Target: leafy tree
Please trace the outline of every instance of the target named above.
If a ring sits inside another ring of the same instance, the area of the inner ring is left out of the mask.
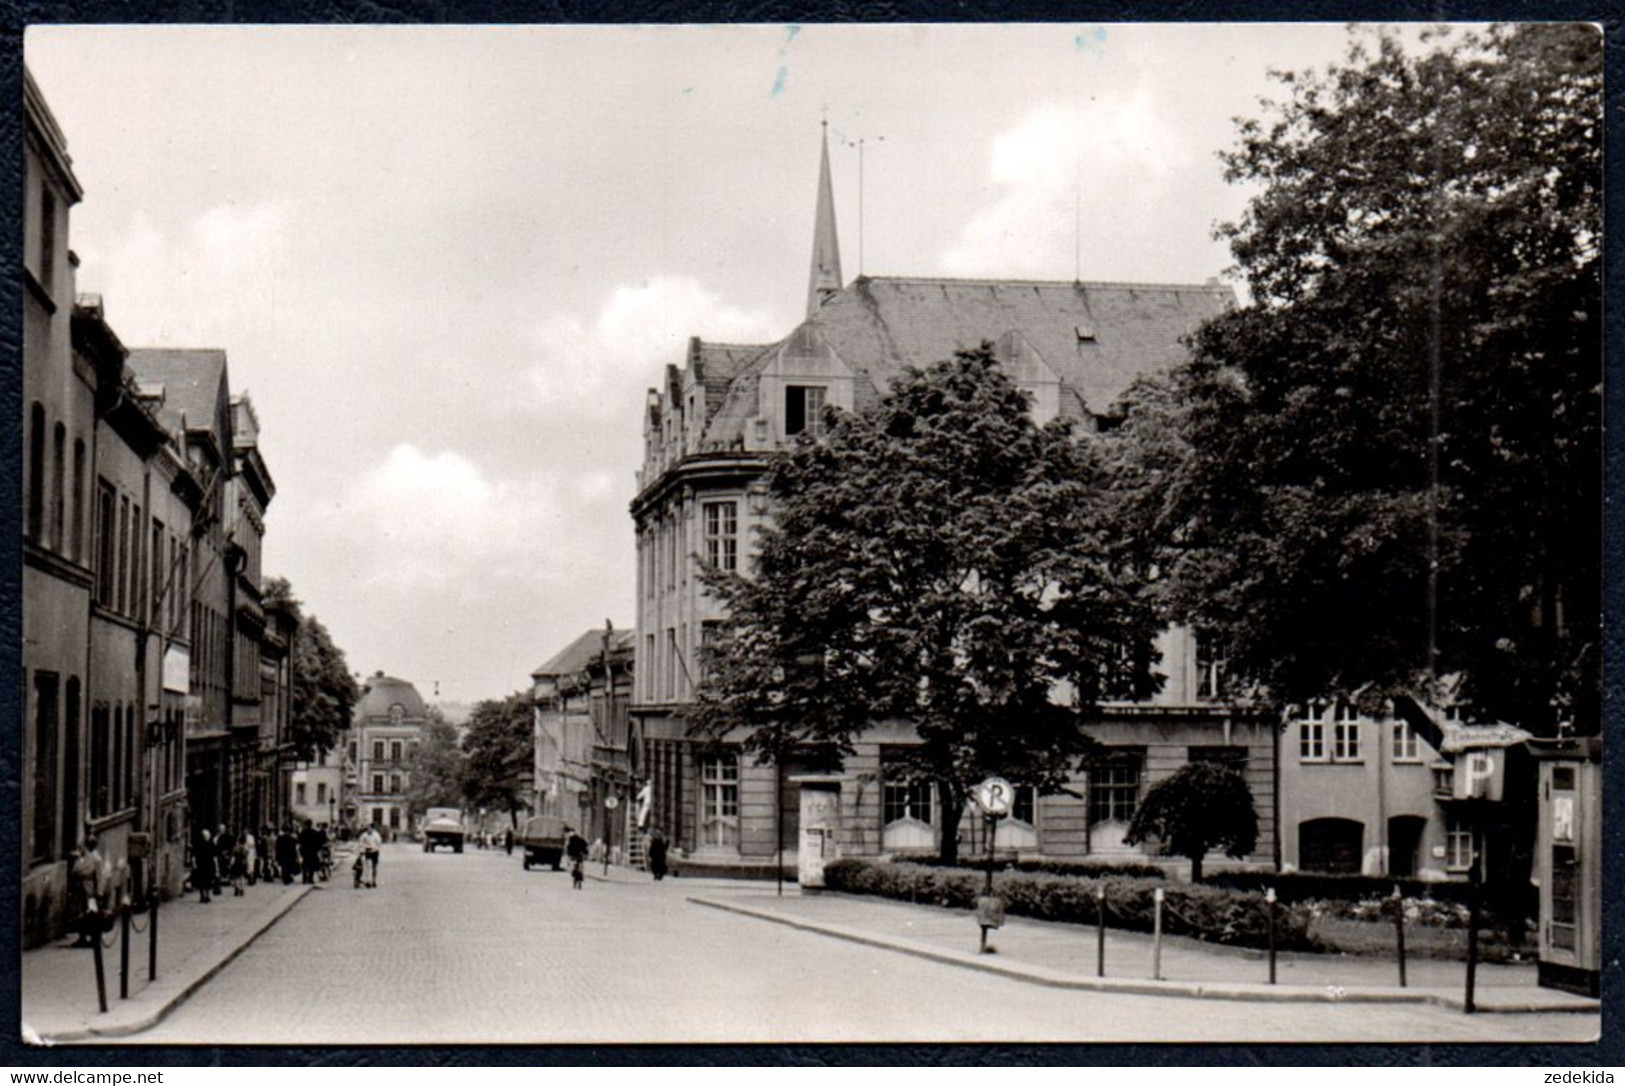
[[[1164,381],[1142,383],[1130,396],[1128,421],[1117,433],[1120,486],[1155,552],[1163,604],[1226,643],[1230,673],[1283,704],[1333,694],[1437,697],[1440,680],[1458,675],[1470,713],[1548,732],[1563,720],[1586,732],[1600,726],[1601,352],[1601,39],[1592,26],[1528,23],[1407,50],[1388,32],[1354,43],[1345,62],[1320,73],[1277,73],[1288,95],[1240,125],[1238,146],[1222,155],[1229,179],[1261,188],[1238,221],[1223,226],[1253,301],[1210,322],[1193,338],[1194,360]]]
[[[942,856],[956,858],[958,824],[971,787],[991,772],[1046,791],[1060,786],[1094,745],[1080,729],[1099,699],[1146,693],[1146,672],[1133,663],[1148,656],[1155,620],[1140,598],[1092,445],[1076,439],[1065,422],[1035,426],[1026,397],[1000,370],[987,345],[923,370],[906,369],[876,406],[855,415],[830,411],[828,438],[805,441],[772,457],[766,476],[776,523],[763,533],[752,577],[709,570],[704,582],[728,609],[689,718],[691,732],[720,740],[742,731],[744,746],[766,761],[800,745],[825,744],[850,753],[852,737],[880,720],[906,721],[919,737],[901,769],[914,779],[934,781],[940,798]]]
[[[1154,838],[1160,840],[1166,852],[1190,859],[1192,866],[1192,882],[1201,882],[1204,856],[1216,849],[1234,858],[1246,857],[1257,845],[1258,823],[1251,792],[1240,772],[1228,766],[1209,762],[1191,762],[1151,786],[1137,808],[1124,840],[1133,846]]]
[[[533,709],[530,694],[521,690],[501,699],[483,699],[473,707],[463,745],[467,757],[462,791],[470,806],[508,810],[512,824],[517,828],[519,811],[526,807],[525,781],[533,771],[534,761]]]
[[[290,733],[287,739],[293,746],[295,758],[313,760],[318,752],[332,749],[341,733],[349,727],[359,692],[342,649],[335,644],[326,628],[315,615],[303,616],[300,603],[293,595],[290,584],[285,578],[273,577],[266,580],[262,589],[262,600],[267,605],[287,608],[298,622],[291,651],[292,659]]]
[[[409,813],[416,818],[432,807],[462,807],[464,798],[463,788],[467,769],[467,757],[460,747],[456,728],[447,721],[437,706],[427,708],[427,720],[407,765],[409,781],[406,796]]]

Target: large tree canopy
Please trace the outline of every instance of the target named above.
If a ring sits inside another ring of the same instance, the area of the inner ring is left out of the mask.
[[[1548,732],[1563,720],[1587,732],[1599,726],[1601,466],[1601,40],[1595,27],[1527,24],[1408,49],[1384,33],[1324,73],[1278,73],[1287,96],[1239,127],[1239,144],[1223,156],[1229,179],[1261,188],[1239,221],[1223,227],[1253,300],[1201,328],[1188,367],[1133,391],[1122,443],[1123,485],[1155,544],[1170,615],[1192,620],[1227,644],[1231,673],[1282,703],[1335,694],[1437,696],[1437,681],[1459,676],[1470,713]]]
[[[801,743],[825,743],[849,750],[853,736],[879,720],[910,723],[920,737],[905,773],[938,783],[943,854],[953,857],[960,815],[971,786],[991,772],[1044,790],[1060,786],[1093,744],[1079,728],[1101,698],[1146,693],[1143,667],[1156,624],[1124,556],[1092,445],[1078,441],[1064,422],[1035,426],[1026,396],[1003,374],[986,346],[925,369],[904,371],[874,408],[853,414],[831,412],[828,438],[805,441],[773,457],[766,479],[775,514],[750,577],[711,571],[705,580],[729,615],[706,658],[706,679],[690,712],[693,731],[714,737],[742,736],[747,747],[774,758]]]
[[[288,742],[292,744],[295,758],[307,760],[334,746],[340,733],[350,727],[352,714],[359,692],[343,651],[333,641],[325,627],[315,615],[304,616],[287,579],[272,576],[263,585],[262,598],[266,603],[287,607],[299,622],[292,647],[291,720]]]
[[[459,808],[463,806],[467,758],[459,746],[457,732],[437,706],[427,708],[427,719],[421,731],[421,737],[407,763],[408,783],[406,798],[409,813],[416,818],[432,807],[448,807]]]
[[[467,757],[464,779],[464,794],[471,806],[506,810],[516,828],[518,812],[526,807],[525,780],[533,773],[534,749],[533,708],[530,694],[521,690],[501,699],[483,699],[473,707],[462,747]]]

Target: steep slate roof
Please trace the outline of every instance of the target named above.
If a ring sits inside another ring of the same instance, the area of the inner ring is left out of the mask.
[[[705,388],[705,418],[709,418],[721,406],[734,379],[752,361],[763,354],[771,345],[748,345],[707,342],[696,338],[691,342],[689,365],[695,369],[697,381]]]
[[[562,676],[575,674],[600,663],[602,657],[604,629],[600,627],[587,630],[562,650],[531,673],[533,678]],[[611,635],[610,647],[612,654],[631,652],[634,640],[634,630],[616,628]]]
[[[162,385],[165,393],[161,416],[168,425],[177,425],[181,414],[185,415],[188,427],[193,430],[210,429],[214,426],[218,394],[227,363],[225,351],[217,349],[184,349],[140,348],[129,351],[128,363],[142,385]]]
[[[861,277],[834,296],[804,323],[816,329],[858,377],[855,405],[861,409],[906,365],[924,367],[1017,329],[1062,380],[1062,414],[1076,414],[1080,406],[1096,415],[1107,413],[1136,377],[1174,367],[1187,356],[1180,338],[1235,303],[1234,291],[1221,285]],[[757,414],[756,380],[771,358],[766,349],[744,366],[708,425],[702,441],[711,446],[731,444]]]

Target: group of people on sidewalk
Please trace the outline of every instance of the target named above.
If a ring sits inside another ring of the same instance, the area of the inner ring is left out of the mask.
[[[201,830],[192,844],[190,865],[192,888],[198,892],[200,903],[209,903],[212,895],[222,895],[228,883],[234,896],[244,896],[246,887],[262,881],[272,883],[279,880],[286,886],[302,875],[304,883],[315,883],[319,875],[325,878],[331,867],[331,847],[326,830],[307,819],[297,831],[291,822],[278,830],[263,826],[257,834],[250,828],[236,834],[222,824],[212,834],[207,829]]]

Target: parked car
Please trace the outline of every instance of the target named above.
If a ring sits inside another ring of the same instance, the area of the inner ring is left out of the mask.
[[[551,816],[535,816],[525,821],[517,841],[523,850],[523,868],[528,871],[533,864],[539,865],[546,864],[556,871],[561,870],[565,844],[565,824],[562,819]]]
[[[432,853],[437,846],[450,846],[457,854],[463,851],[465,834],[462,811],[450,808],[430,808],[426,813],[422,826],[424,851]]]

